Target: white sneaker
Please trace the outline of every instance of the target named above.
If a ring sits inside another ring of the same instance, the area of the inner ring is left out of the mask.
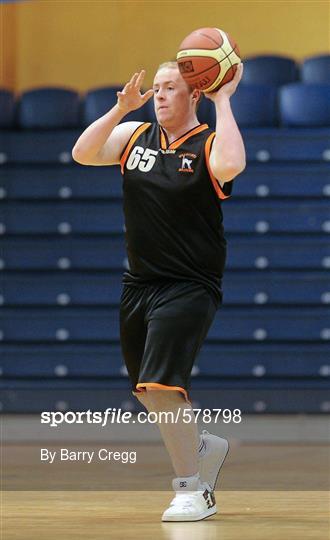
[[[196,521],[204,519],[216,513],[217,511],[215,498],[213,493],[208,485],[200,481],[199,475],[189,477],[175,478],[171,483],[176,494],[169,507],[163,514],[162,521]]]
[[[207,430],[203,430],[201,437],[201,446],[199,452],[200,455],[199,460],[199,470],[201,481],[207,483],[213,492],[215,488],[219,473],[225,459],[229,450],[229,445],[227,440],[209,433]]]

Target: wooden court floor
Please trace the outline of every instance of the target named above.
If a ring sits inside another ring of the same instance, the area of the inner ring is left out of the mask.
[[[173,496],[173,492],[168,491],[173,473],[167,454],[162,444],[144,444],[138,448],[140,460],[134,474],[127,474],[127,465],[115,466],[111,469],[87,467],[83,464],[69,465],[64,468],[59,463],[54,470],[37,462],[38,444],[11,444],[2,446],[2,485],[4,489],[1,493],[1,540],[107,540],[111,539],[200,540],[330,540],[329,517],[330,508],[329,475],[329,447],[323,444],[236,444],[232,441],[231,450],[221,473],[216,494],[218,513],[204,521],[193,523],[161,523],[161,515]],[[131,484],[134,476],[136,485]],[[123,446],[119,444],[115,447],[119,449]],[[146,491],[140,491],[142,485]]]
[[[329,540],[329,492],[305,491],[301,492],[259,491],[248,492],[220,491],[216,493],[218,510],[218,514],[206,520],[194,523],[164,523],[160,521],[161,514],[172,496],[172,492],[138,492],[134,491],[116,492],[65,492],[10,491],[2,493],[2,540],[106,540],[113,539],[197,540],[303,540],[308,539]]]

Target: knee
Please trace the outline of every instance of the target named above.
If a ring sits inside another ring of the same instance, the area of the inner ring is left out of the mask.
[[[173,404],[179,405],[185,402],[184,396],[179,391],[173,390],[163,390],[148,388],[146,391],[149,401],[150,406],[154,409],[165,409],[169,407],[173,406]]]

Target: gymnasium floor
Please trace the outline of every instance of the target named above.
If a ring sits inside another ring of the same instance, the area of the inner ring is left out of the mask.
[[[267,416],[248,419],[238,438],[233,426],[226,426],[224,436],[228,437],[231,449],[220,476],[216,494],[218,513],[207,520],[195,523],[161,523],[160,518],[172,497],[170,482],[174,475],[165,450],[159,439],[157,427],[146,427],[137,439],[124,440],[115,429],[111,434],[111,442],[97,440],[91,432],[68,438],[70,430],[59,431],[48,441],[42,439],[40,428],[32,417],[15,417],[8,415],[2,422],[2,540],[134,539],[211,540],[277,540],[306,539],[329,540],[330,481],[329,422],[325,417],[285,417]],[[58,449],[62,447],[89,450],[107,447],[120,452],[128,449],[136,451],[137,459],[135,464],[64,463],[40,464],[40,448]],[[25,437],[22,441],[22,421],[25,425]]]
[[[220,510],[217,515],[196,523],[160,523],[160,515],[172,494],[164,492],[115,492],[5,492],[3,496],[4,512],[2,540],[78,540],[82,539],[99,540],[111,539],[206,540],[303,540],[308,539],[329,540],[329,495],[324,492],[280,492],[217,492],[217,504]]]

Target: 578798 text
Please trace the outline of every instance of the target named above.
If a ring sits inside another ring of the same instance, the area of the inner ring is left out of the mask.
[[[231,422],[236,423],[240,423],[242,420],[242,414],[240,409],[235,409],[232,411],[229,409],[197,409],[193,408],[195,422],[201,421],[205,423],[216,423],[221,420],[225,423],[229,423]],[[186,421],[184,415],[185,411],[189,412],[189,409],[183,409],[183,421],[189,424],[188,415],[186,415]]]

